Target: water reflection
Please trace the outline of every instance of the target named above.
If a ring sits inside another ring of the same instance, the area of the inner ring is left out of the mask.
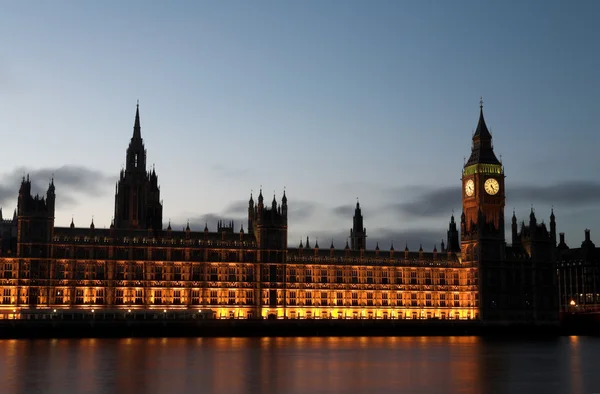
[[[264,393],[450,393],[595,392],[600,391],[600,379],[594,367],[600,347],[600,339],[585,337],[558,338],[545,341],[490,341],[475,337],[384,337],[378,338],[313,338],[113,339],[53,340],[0,340],[0,387],[8,393],[194,393],[198,392],[255,394]]]

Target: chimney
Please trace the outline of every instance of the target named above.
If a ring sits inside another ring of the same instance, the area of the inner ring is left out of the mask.
[[[590,231],[591,230],[587,229],[585,231],[585,241],[588,242],[590,241]]]

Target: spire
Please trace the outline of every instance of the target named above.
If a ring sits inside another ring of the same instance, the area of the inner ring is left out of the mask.
[[[472,152],[465,166],[482,163],[502,165],[495,155],[492,144],[492,136],[486,124],[483,113],[483,99],[480,102],[480,114],[477,128],[472,138]]]
[[[72,220],[71,222],[70,227],[72,230],[75,226],[74,223],[74,219],[72,216]]]
[[[303,247],[302,239],[300,240],[299,249],[300,249],[304,248]]]
[[[169,219],[167,230],[170,231],[172,230],[171,223],[171,222]]]
[[[141,130],[139,112],[139,99],[136,106],[136,112],[134,126],[133,135],[132,139],[136,140],[140,140],[141,138]]]
[[[477,128],[473,137],[478,137],[482,139],[491,139],[492,137],[488,129],[484,118],[483,111],[483,101],[481,96],[480,101],[480,115],[478,123]]]
[[[94,220],[93,216],[92,219],[90,226],[90,229],[93,230],[95,229]]]
[[[310,248],[309,239],[308,235],[306,241],[306,247],[307,249]]]
[[[409,250],[407,243],[405,245],[405,250],[403,251],[408,252]]]
[[[204,232],[208,232],[208,228],[207,223],[206,221],[205,224]]]
[[[393,240],[391,243],[390,251],[394,251]]]
[[[331,241],[330,249],[334,249],[333,237]]]
[[[189,220],[187,222],[186,231],[190,231],[190,227]]]
[[[315,249],[319,249],[318,241],[318,237],[315,242]]]
[[[378,243],[377,241],[376,246],[375,250],[377,251],[380,250]]]

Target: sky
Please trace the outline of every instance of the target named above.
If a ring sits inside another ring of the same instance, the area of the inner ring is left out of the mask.
[[[461,172],[479,116],[479,99],[483,97],[485,119],[493,135],[494,149],[505,165],[507,226],[514,207],[519,221],[527,219],[533,204],[538,221],[547,221],[553,205],[558,227],[572,248],[581,245],[586,227],[600,246],[600,112],[598,96],[600,89],[600,2],[592,0],[573,2],[548,0],[512,1],[254,1],[199,1],[149,2],[141,0],[91,2],[61,0],[53,2],[31,0],[26,2],[1,1],[0,24],[0,137],[4,144],[0,183],[0,202],[6,219],[15,210],[20,179],[28,172],[38,193],[44,192],[53,173],[57,197],[56,226],[67,226],[73,218],[76,226],[108,227],[114,212],[114,187],[131,137],[137,99],[149,167],[155,165],[164,202],[164,222],[183,227],[189,219],[192,230],[215,229],[219,219],[235,221],[236,230],[247,218],[247,200],[261,188],[267,202],[287,191],[289,210],[289,246],[309,237],[325,247],[333,240],[336,247],[343,247],[352,225],[353,207],[359,197],[370,248],[396,246],[430,250],[445,237],[450,216],[461,212]]]

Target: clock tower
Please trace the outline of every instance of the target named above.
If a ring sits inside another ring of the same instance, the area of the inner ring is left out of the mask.
[[[495,293],[493,289],[496,285],[500,285],[501,275],[496,275],[496,270],[500,270],[505,259],[505,240],[504,217],[505,197],[504,170],[502,165],[494,153],[491,134],[486,125],[483,113],[483,102],[480,101],[480,115],[476,131],[472,137],[472,148],[470,156],[463,169],[462,178],[462,204],[463,210],[461,218],[461,253],[463,262],[472,264],[478,268],[479,300],[481,318],[485,318],[486,310],[494,307],[498,302],[494,296],[485,296]]]

